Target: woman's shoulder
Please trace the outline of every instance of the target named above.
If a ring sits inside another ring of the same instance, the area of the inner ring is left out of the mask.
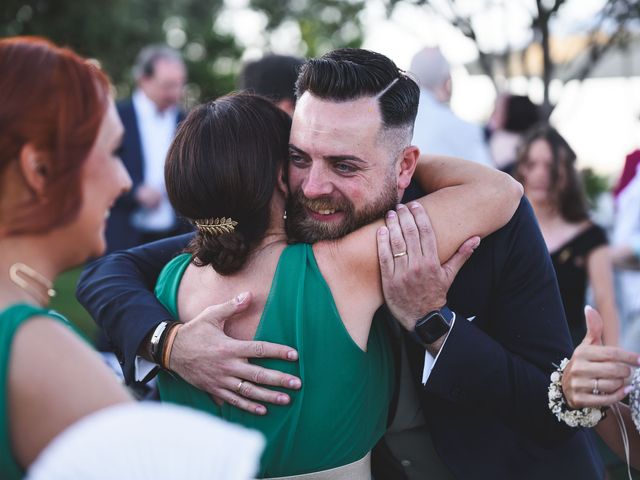
[[[590,220],[586,220],[575,225],[577,232],[571,241],[575,246],[576,248],[586,253],[595,248],[608,244],[607,233],[602,227]]]
[[[179,281],[187,267],[192,263],[193,255],[189,253],[181,253],[176,256],[167,263],[162,269],[158,277],[156,284],[156,288],[159,286],[177,279]]]
[[[4,344],[11,343],[18,330],[23,328],[27,325],[33,324],[40,325],[43,321],[47,324],[56,324],[63,328],[69,328],[70,324],[66,318],[57,312],[25,303],[17,303],[9,306],[0,311],[0,342]]]

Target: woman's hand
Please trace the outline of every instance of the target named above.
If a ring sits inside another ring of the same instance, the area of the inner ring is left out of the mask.
[[[562,389],[568,405],[573,409],[587,407],[601,407],[611,405],[621,400],[629,393],[627,385],[632,373],[632,367],[640,366],[640,359],[637,353],[629,352],[617,347],[604,346],[602,341],[603,321],[598,312],[587,305],[585,312],[587,327],[587,333],[583,341],[575,350],[564,372],[562,380]]]

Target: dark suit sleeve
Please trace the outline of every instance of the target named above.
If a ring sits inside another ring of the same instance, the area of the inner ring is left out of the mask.
[[[104,331],[121,363],[127,384],[134,381],[134,360],[140,345],[149,332],[161,322],[167,320],[173,320],[171,316],[157,300],[153,291],[158,276],[164,265],[187,246],[193,234],[188,234],[136,247],[129,250],[116,252],[93,262],[86,267],[80,278],[76,293],[78,299]]]
[[[572,429],[557,421],[548,408],[547,391],[551,373],[562,358],[571,356],[572,348],[555,274],[544,242],[529,204],[524,199],[512,220],[497,235],[493,255],[493,286],[488,317],[477,325],[463,317],[457,318],[425,387],[425,391],[465,408],[478,409],[500,418],[507,424],[543,446],[550,447],[571,435]]]

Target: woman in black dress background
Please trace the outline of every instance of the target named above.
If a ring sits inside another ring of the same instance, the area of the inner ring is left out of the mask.
[[[590,220],[584,190],[575,166],[576,155],[564,138],[552,127],[544,125],[536,128],[528,134],[521,148],[516,167],[516,177],[524,185],[525,193],[533,207],[554,265],[571,335],[576,346],[580,343],[586,332],[584,312],[585,296],[588,283],[592,286],[595,302],[604,320],[604,343],[610,345],[617,345],[619,341],[619,321],[616,309],[611,260],[605,231]]]

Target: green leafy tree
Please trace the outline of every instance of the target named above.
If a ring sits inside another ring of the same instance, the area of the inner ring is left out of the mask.
[[[38,35],[46,37],[59,44],[70,46],[81,54],[98,60],[109,74],[118,88],[118,96],[128,95],[133,81],[130,74],[132,65],[139,50],[149,43],[167,43],[183,53],[189,72],[188,98],[191,103],[203,99],[214,97],[233,89],[236,72],[218,59],[240,57],[240,50],[232,36],[217,33],[213,26],[218,15],[223,7],[223,0],[210,0],[206,2],[199,0],[96,0],[84,2],[69,0],[4,0],[0,7],[0,36],[27,35]]]
[[[365,6],[365,0],[283,0],[279,1],[267,0],[250,0],[250,6],[254,9],[264,13],[268,20],[266,28],[268,32],[272,32],[287,22],[292,22],[299,27],[301,43],[299,54],[309,57],[319,56],[335,48],[349,47],[356,48],[361,46],[363,37],[363,26],[359,15]]]

